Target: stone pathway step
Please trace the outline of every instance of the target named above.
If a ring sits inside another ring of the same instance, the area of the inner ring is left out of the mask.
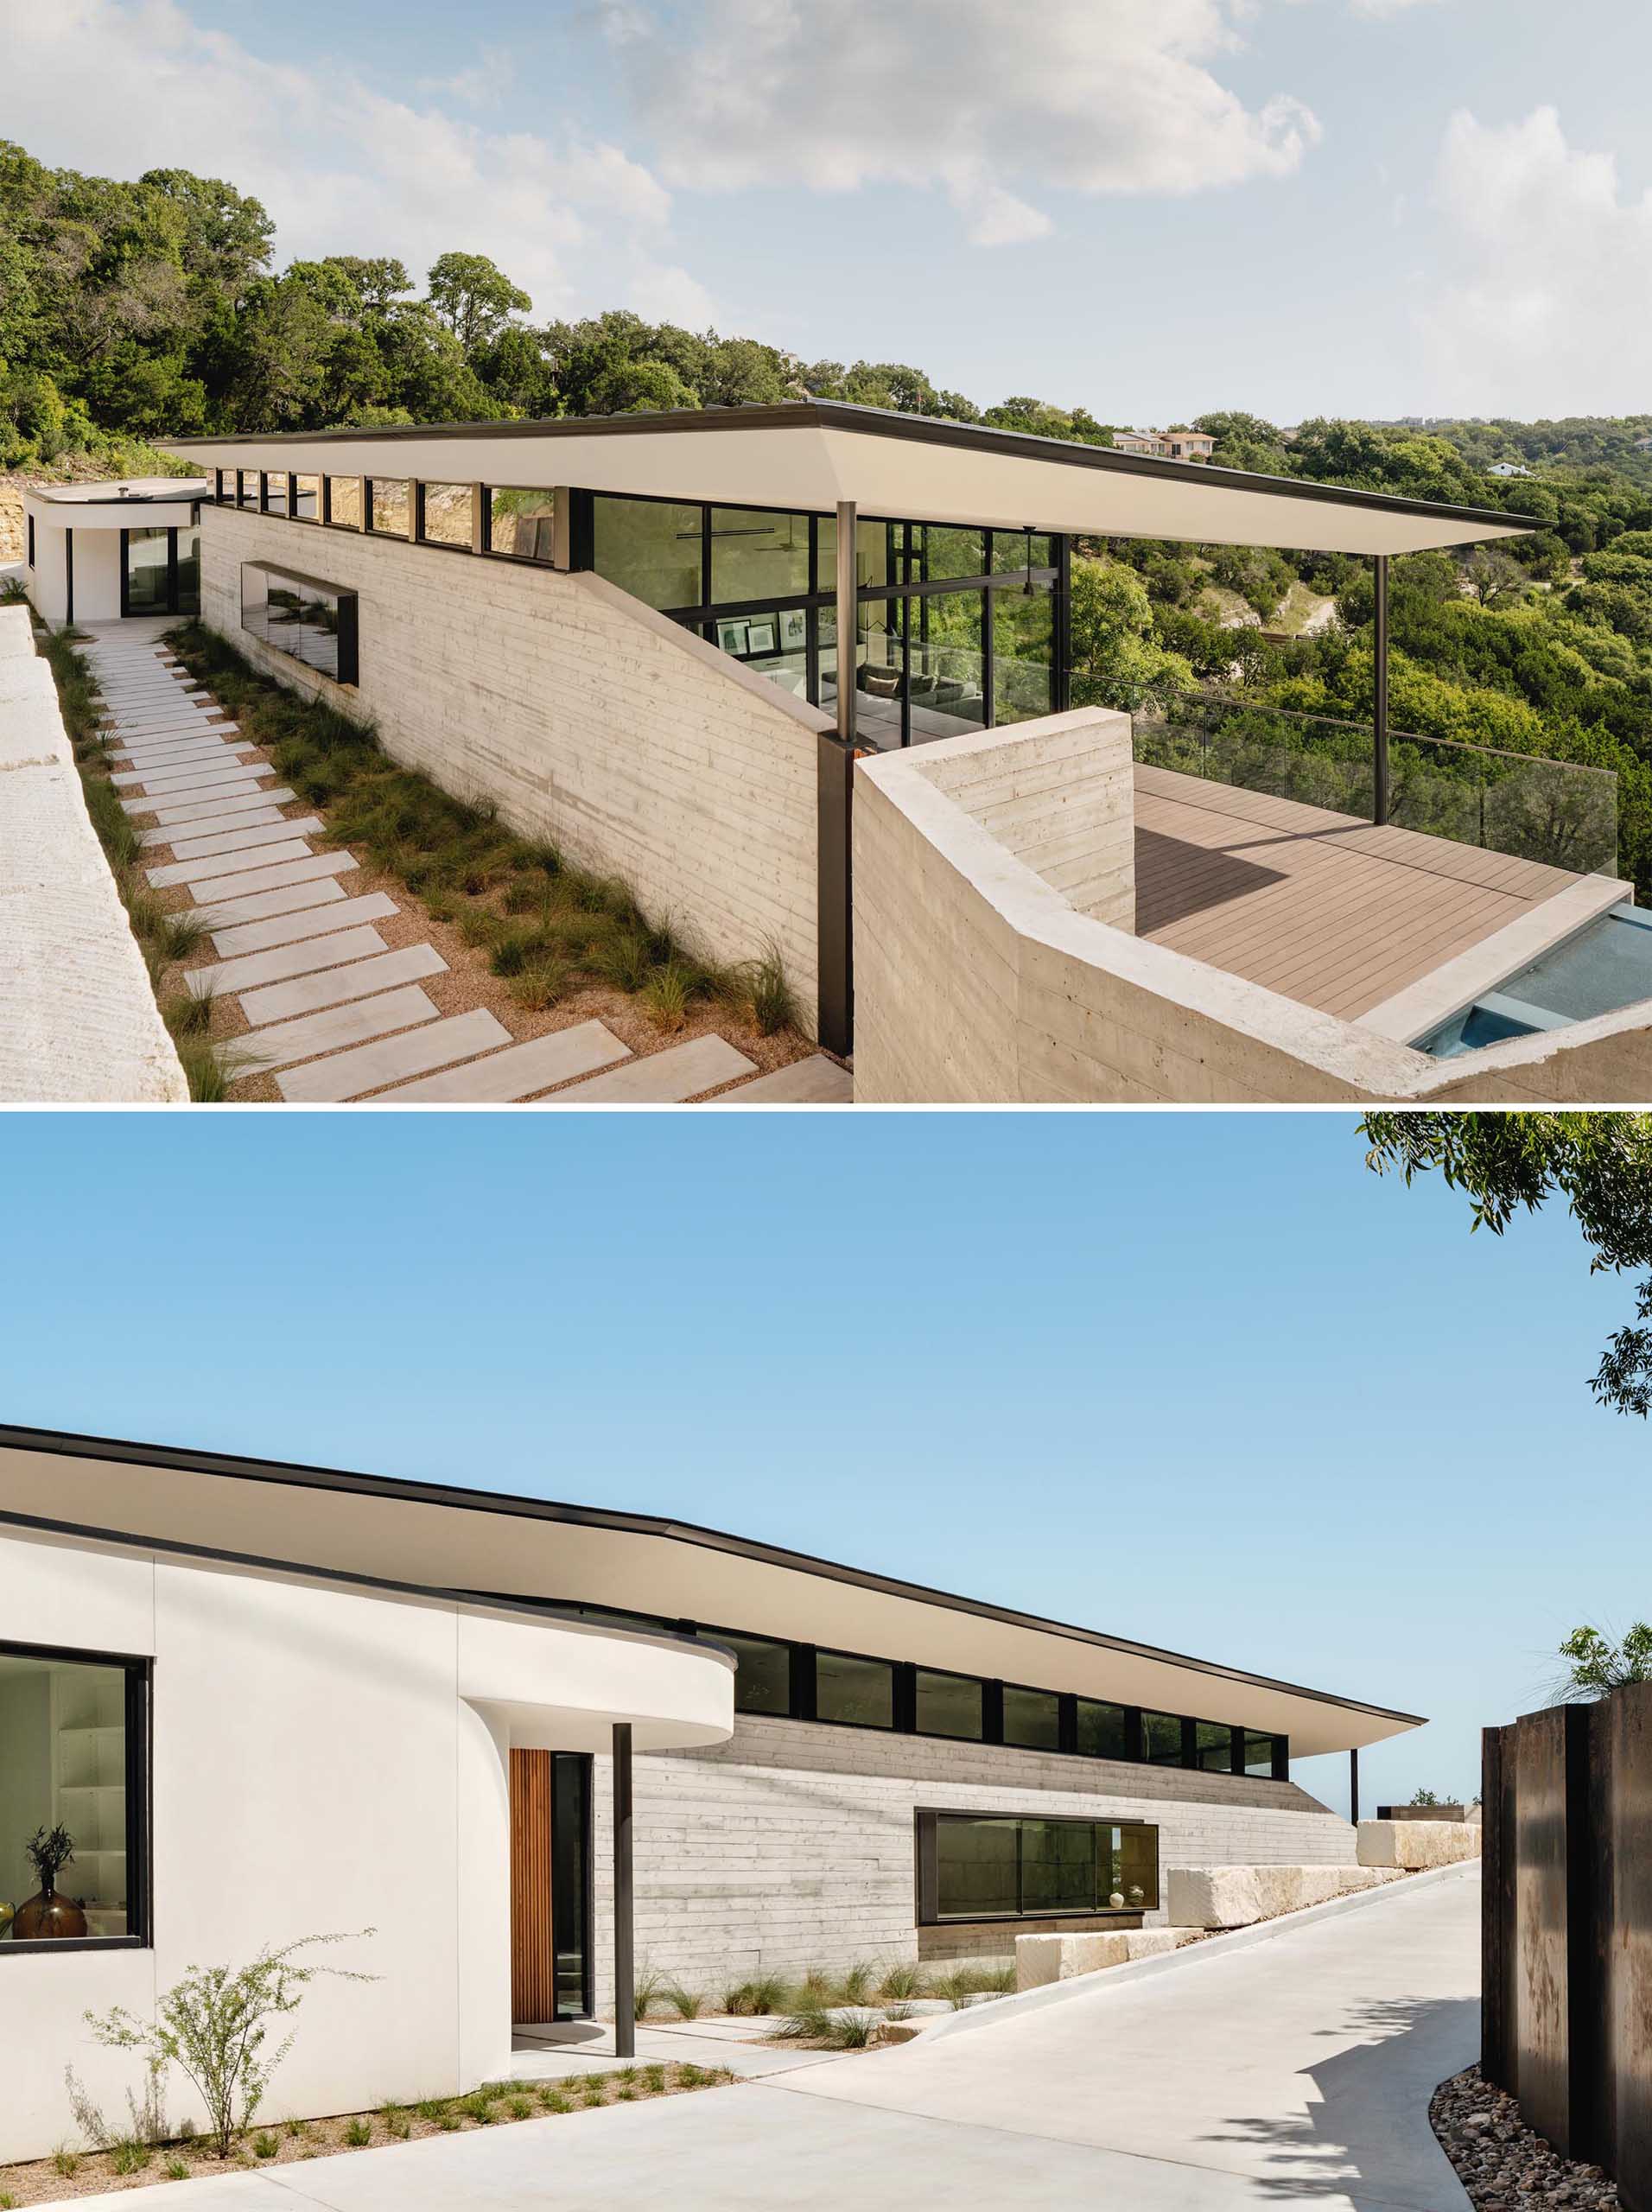
[[[208,901],[201,901],[200,911],[209,930],[222,931],[346,900],[346,893],[336,880],[306,878],[292,885],[225,900],[218,893]]]
[[[276,825],[249,825],[242,822],[221,831],[202,834],[193,831],[187,836],[174,825],[172,847],[176,862],[183,862],[276,845],[285,838],[303,839],[321,834],[325,826],[318,816],[293,818],[278,817]]]
[[[631,1058],[629,1048],[599,1020],[591,1020],[406,1084],[384,1093],[384,1103],[502,1103],[522,1100],[559,1084]]]
[[[376,929],[365,925],[302,938],[295,942],[221,961],[217,965],[187,971],[182,980],[191,995],[222,995],[279,982],[335,965],[361,960],[390,950]]]
[[[289,838],[268,847],[255,861],[238,854],[220,855],[206,859],[166,864],[146,870],[148,881],[155,888],[167,888],[181,884],[191,885],[246,872],[248,866],[303,861],[314,857],[308,846],[302,839]]]
[[[270,803],[262,781],[276,772],[258,762],[238,772],[217,770],[199,772],[180,785],[160,786],[140,785],[136,791],[124,794],[138,801],[136,810],[154,811],[162,808],[192,804],[203,800],[232,800],[249,796],[266,804]]]
[[[254,953],[395,916],[400,910],[387,894],[378,892],[346,899],[340,887],[333,886],[334,900],[296,912],[283,912],[265,919],[252,920],[214,932],[213,947],[224,959]]]
[[[849,1072],[823,1054],[816,1054],[764,1075],[710,1103],[715,1105],[774,1104],[844,1105],[853,1103],[853,1080]]]
[[[296,795],[291,789],[283,787],[217,801],[209,798],[175,804],[150,802],[142,798],[122,801],[127,811],[152,813],[160,825],[175,825],[220,815],[230,815],[264,807],[276,807],[295,802]]]
[[[511,1043],[508,1031],[486,1009],[473,1009],[361,1048],[337,1053],[276,1077],[277,1087],[287,1100],[305,1103],[340,1103],[396,1081]]]
[[[381,993],[448,970],[448,963],[428,942],[384,952],[378,957],[324,969],[298,978],[241,992],[241,1003],[249,1023],[254,1029]]]
[[[198,822],[164,825],[141,832],[140,843],[147,849],[174,845],[179,837],[207,837],[220,832],[275,826],[284,819],[274,805],[264,805],[238,813],[208,817]]]
[[[247,742],[192,744],[183,747],[123,750],[109,756],[111,768],[123,771],[175,769],[210,765],[230,765],[244,768],[253,764],[247,757],[259,749]]]
[[[295,885],[310,882],[318,877],[353,872],[359,866],[353,855],[347,853],[327,854],[267,867],[242,874],[208,881],[209,899],[197,899],[204,904],[231,900],[261,892],[279,891]]]
[[[243,782],[254,783],[263,777],[273,776],[275,771],[263,763],[250,762],[246,764],[195,766],[162,771],[128,770],[114,772],[111,779],[122,792],[157,792],[187,789],[194,785],[218,784],[238,779]]]
[[[371,999],[359,1001],[270,1027],[232,1043],[233,1047],[245,1046],[254,1055],[250,1072],[286,1066],[437,1019],[438,1010],[427,994],[415,984]],[[510,1041],[503,1032],[499,1041]]]
[[[559,1092],[550,1104],[683,1103],[719,1085],[754,1071],[754,1064],[719,1034],[710,1033],[631,1062]]]
[[[109,741],[111,754],[130,753],[145,759],[162,753],[207,757],[216,751],[247,752],[259,749],[255,741],[239,732],[234,725],[213,726],[194,729],[177,727],[137,733],[111,733]]]

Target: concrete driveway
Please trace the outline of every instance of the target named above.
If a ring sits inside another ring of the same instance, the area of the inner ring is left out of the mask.
[[[828,2061],[761,2082],[192,2183],[167,2191],[170,2212],[445,2212],[461,2204],[511,2212],[667,2202],[686,2212],[787,2212],[861,2200],[951,2208],[1115,2206],[1119,2212],[1220,2212],[1293,2202],[1349,2212],[1459,2212],[1468,2202],[1428,2128],[1431,2089],[1477,2055],[1478,1866],[1467,1865],[1325,1908],[1260,1940],[1230,1939],[1102,1974],[1058,1993],[961,2016],[906,2048]],[[80,2199],[79,2212],[118,2199]]]

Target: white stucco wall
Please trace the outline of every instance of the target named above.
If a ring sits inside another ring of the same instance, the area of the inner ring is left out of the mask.
[[[48,663],[35,653],[27,607],[0,607],[0,1102],[149,1103],[187,1102],[187,1082],[156,1005],[144,963],[91,820]]]
[[[373,722],[388,753],[464,799],[490,801],[513,830],[552,840],[578,864],[623,877],[650,915],[666,920],[699,951],[725,963],[757,957],[773,941],[805,1016],[811,1020],[818,994],[816,738],[829,719],[600,580],[208,505],[201,513],[202,617],[269,676]],[[359,594],[360,685],[345,690],[239,631],[240,563],[276,560]]]
[[[635,1763],[636,1955],[639,1962],[713,1996],[750,1974],[916,1959],[914,1809],[921,1807],[1143,1820],[1160,1826],[1161,1881],[1170,1866],[1219,1864],[1354,1864],[1355,1829],[1293,1784],[742,1715],[729,1742],[715,1749],[640,1758]],[[610,1780],[607,1761],[595,1761],[597,2008],[612,2010]],[[987,1946],[1007,1955],[1009,1934]],[[924,1948],[931,1952],[943,1931],[928,1930]]]
[[[1037,724],[857,763],[853,827],[856,1101],[861,1103],[1091,1103],[1524,1104],[1644,1101],[1652,1088],[1652,1010],[1644,1005],[1442,1061],[1133,934],[1094,912],[1077,912],[1064,891],[945,789],[946,760],[954,746],[969,746],[978,772],[994,746],[1025,743]]]
[[[467,1704],[466,1630],[486,1615],[309,1581],[0,1535],[0,1630],[8,1640],[153,1660],[153,1941],[149,1949],[0,1955],[0,2159],[39,2154],[73,2133],[63,2073],[71,2063],[100,2102],[122,2113],[136,2063],[95,2044],[81,2016],[119,2003],[143,2015],[191,1963],[239,1963],[264,1946],[318,1932],[376,1930],[326,1956],[378,1979],[313,1984],[266,2110],[270,2116],[317,2114],[461,2090],[510,2070],[509,1723]],[[711,1685],[721,1684],[721,1727],[732,1719],[732,1672],[716,1657],[580,1625],[510,1623],[521,1637],[482,1645],[490,1694],[527,1704],[575,1681],[580,1713],[594,1705],[607,1667],[627,1710],[659,1722],[690,1711],[701,1733],[716,1732]],[[171,2118],[203,2117],[181,2076],[171,2082]]]

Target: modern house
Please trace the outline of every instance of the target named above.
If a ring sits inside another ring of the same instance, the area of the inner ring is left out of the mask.
[[[1214,454],[1216,441],[1213,435],[1185,429],[1164,432],[1151,429],[1115,432],[1113,441],[1115,449],[1142,456],[1198,463],[1210,463]]]
[[[82,2016],[120,2004],[143,2016],[189,1963],[229,1962],[302,1936],[362,1931],[336,1958],[375,1981],[316,1984],[275,2095],[279,2113],[321,2113],[458,2090],[508,2072],[512,2042],[596,2013],[625,2019],[634,1961],[711,1996],[754,1974],[1007,1952],[1018,1931],[1137,1926],[1160,1917],[1168,1869],[1229,1863],[1351,1864],[1355,1830],[1289,1778],[1293,1758],[1357,1750],[1420,1725],[1414,1716],[688,1523],[543,1500],[40,1431],[1,1429],[0,1446],[0,2159],[44,2152],[66,2134],[65,2067],[119,2110],[130,2062],[93,2041]],[[38,1885],[23,1847],[60,1823],[73,1841],[54,1935],[39,1934]]]
[[[212,491],[211,480],[155,478],[114,482],[29,487],[23,494],[25,541],[23,574],[29,598],[42,619],[55,625],[112,620],[139,615],[193,615],[200,611],[199,505]]]
[[[180,442],[171,448],[208,474],[200,512],[201,614],[268,675],[374,724],[391,755],[588,867],[619,875],[698,951],[729,963],[777,950],[823,1044],[853,1058],[861,1102],[1242,1100],[1533,1103],[1643,1098],[1652,1077],[1652,940],[1617,875],[1614,776],[1389,730],[1386,564],[1394,555],[1522,535],[1530,519],[815,400],[779,406]],[[1113,696],[1074,658],[1073,560],[1109,537],[1296,547],[1371,557],[1378,599],[1374,717],[1367,728],[1190,700]]]

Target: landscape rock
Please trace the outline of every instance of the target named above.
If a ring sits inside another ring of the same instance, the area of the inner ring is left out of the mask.
[[[1361,1867],[1414,1872],[1457,1863],[1481,1856],[1482,1829],[1478,1822],[1463,1824],[1377,1821],[1360,1821],[1357,1831],[1357,1855]]]

